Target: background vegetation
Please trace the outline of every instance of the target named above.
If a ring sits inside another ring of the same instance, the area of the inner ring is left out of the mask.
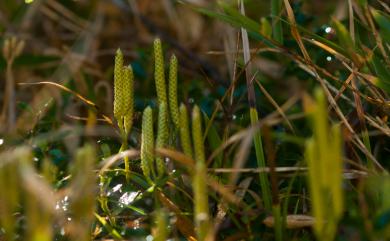
[[[298,0],[241,1],[171,0],[1,0],[0,5],[0,42],[3,50],[0,59],[0,90],[0,240],[329,240],[390,240],[389,116],[390,68],[390,8],[385,0],[312,1]]]

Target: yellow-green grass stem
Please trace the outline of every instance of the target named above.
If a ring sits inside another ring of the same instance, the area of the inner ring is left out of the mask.
[[[194,202],[194,220],[196,228],[197,237],[199,241],[205,241],[210,231],[210,226],[208,201],[207,182],[206,184],[207,174],[207,169],[205,159],[205,155],[203,137],[201,119],[201,115],[199,107],[195,106],[192,113],[192,132],[194,147],[194,157],[196,162],[195,167],[195,172],[193,178]]]
[[[262,197],[266,210],[271,210],[271,195],[269,187],[270,187],[268,178],[266,173],[262,172],[259,173],[260,182]],[[259,131],[257,131],[254,135],[254,141],[257,164],[259,168],[265,168],[266,166],[265,158],[264,153],[261,135]],[[254,125],[258,122],[258,114],[256,109],[254,108],[250,108],[250,116],[251,124]]]

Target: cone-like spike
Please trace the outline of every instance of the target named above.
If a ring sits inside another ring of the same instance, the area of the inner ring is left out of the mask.
[[[170,60],[169,73],[169,91],[168,89],[169,95],[169,105],[170,115],[175,128],[179,129],[179,109],[178,105],[177,88],[177,79],[178,67],[178,63],[177,59],[175,55],[173,55]]]
[[[191,140],[190,136],[189,125],[188,114],[186,106],[183,104],[181,104],[180,107],[179,112],[180,110],[180,122],[179,120],[180,126],[179,130],[180,132],[180,140],[182,149],[185,155],[192,158],[193,157]]]
[[[163,55],[161,42],[159,38],[154,41],[154,48],[155,68],[155,82],[158,101],[159,105],[161,103],[166,103],[167,105],[167,98],[165,78],[164,67],[164,59]]]
[[[141,152],[141,167],[143,171],[144,175],[147,179],[147,180],[151,182],[151,178],[153,162],[154,158],[154,141],[153,122],[153,118],[152,109],[148,106],[144,111],[142,121],[142,129]]]
[[[118,49],[116,53],[115,59],[114,72],[114,116],[120,124],[121,125],[122,116],[124,116],[125,112],[123,88],[124,87],[123,82],[123,55],[120,49]]]
[[[167,108],[165,104],[161,103],[159,107],[158,124],[158,131],[157,135],[156,148],[161,148],[166,147],[166,146],[168,142],[168,137],[167,112]],[[162,176],[165,170],[164,158],[162,157],[157,157],[156,160],[156,164],[159,177],[160,176]]]

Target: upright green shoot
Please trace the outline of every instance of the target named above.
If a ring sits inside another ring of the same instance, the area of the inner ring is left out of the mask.
[[[205,156],[203,138],[202,128],[201,121],[201,115],[199,107],[195,106],[192,113],[192,133],[194,146],[195,168],[193,179],[194,203],[195,206],[194,211],[194,220],[196,228],[197,237],[199,241],[204,241],[210,233],[210,226],[211,224],[209,216],[208,197],[207,185],[206,181],[207,177],[207,169],[205,161]]]
[[[342,144],[341,139],[340,126],[336,124],[329,128],[328,120],[326,100],[322,91],[318,88],[315,93],[316,102],[310,102],[306,104],[306,111],[311,117],[313,132],[313,137],[308,140],[306,146],[306,159],[309,171],[308,180],[310,188],[310,194],[312,201],[312,211],[316,221],[314,227],[315,233],[318,239],[323,241],[328,240],[333,240],[337,229],[337,224],[341,217],[343,212],[342,170]]]

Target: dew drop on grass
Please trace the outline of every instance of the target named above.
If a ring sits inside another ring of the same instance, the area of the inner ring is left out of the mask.
[[[327,56],[326,59],[329,63],[330,62],[332,61],[332,57],[331,56]]]
[[[122,191],[121,187],[122,189],[122,184],[119,184],[115,186],[112,188],[113,193],[114,192],[120,191],[119,192],[119,193],[123,192]]]
[[[154,239],[152,235],[148,235],[146,238],[147,241],[153,241]]]
[[[328,34],[332,32],[332,28],[328,26],[328,27],[325,28],[325,32]]]
[[[59,201],[57,201],[55,208],[57,210],[63,209],[61,210],[66,211],[68,210],[69,202],[69,197],[67,196],[65,196],[64,199],[63,199]]]
[[[4,143],[4,139],[0,139],[0,145],[3,145]]]
[[[127,192],[123,194],[119,199],[119,204],[122,208],[123,207],[130,204],[131,203],[132,203],[139,194],[141,192]]]

